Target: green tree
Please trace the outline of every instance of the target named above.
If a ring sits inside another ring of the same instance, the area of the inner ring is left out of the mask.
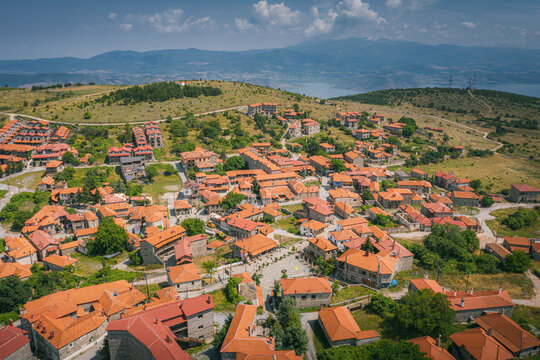
[[[481,187],[482,186],[481,181],[480,179],[474,179],[470,181],[470,186],[476,191],[478,191]]]
[[[214,272],[216,267],[217,267],[217,263],[215,261],[211,260],[205,262],[204,261],[202,265],[206,272],[207,272],[211,277]]]
[[[89,243],[89,249],[92,254],[101,255],[106,255],[111,254],[125,250],[128,242],[128,236],[125,229],[114,222],[113,218],[109,217],[105,217],[99,225],[94,241]]]
[[[481,205],[481,207],[489,207],[493,205],[495,201],[494,201],[492,197],[488,195],[484,195],[480,203]]]
[[[242,279],[238,277],[230,277],[225,288],[225,295],[227,299],[230,303],[238,304],[239,303],[243,300],[243,298],[238,292],[238,286]]]
[[[198,218],[189,218],[184,220],[181,224],[186,230],[187,235],[190,236],[201,234],[205,233],[204,226],[205,228],[205,222],[202,220]]]
[[[416,129],[414,126],[410,125],[405,125],[402,129],[402,135],[405,137],[410,137],[415,133]]]
[[[410,336],[430,335],[435,338],[439,335],[446,336],[450,334],[456,317],[454,310],[450,308],[450,304],[445,295],[441,293],[436,294],[430,289],[426,289],[407,294],[401,299],[394,318],[396,325]]]
[[[129,254],[130,264],[134,266],[139,266],[143,264],[143,260],[139,250],[135,250]]]
[[[365,243],[361,245],[360,249],[364,251],[366,251],[370,253],[374,253],[375,249],[375,248],[372,243],[370,238],[367,238],[366,242]]]
[[[30,285],[27,281],[22,281],[17,277],[13,276],[9,276],[0,280],[0,294],[2,294],[0,297],[0,313],[5,313],[17,310],[18,306],[22,305],[27,302],[30,297],[32,292]]]
[[[233,318],[232,314],[229,314],[226,319],[224,324],[220,329],[214,336],[214,338],[212,344],[215,351],[219,352],[224,341],[229,328]]]
[[[519,250],[515,250],[504,258],[504,263],[506,271],[517,273],[523,273],[530,268],[531,260],[530,256],[524,252]]]
[[[159,175],[159,174],[158,170],[156,166],[150,165],[145,168],[146,174],[146,176],[151,183],[155,177]]]
[[[84,119],[91,119],[92,115],[88,110],[84,113]]]
[[[227,171],[239,170],[246,169],[247,165],[244,159],[240,156],[232,156],[228,158],[227,158],[223,166],[224,170]]]
[[[232,211],[236,209],[241,202],[245,199],[245,195],[233,192],[229,192],[220,202],[220,206],[226,211]]]
[[[343,161],[339,159],[332,159],[332,166],[335,172],[342,172],[346,171],[346,168]]]
[[[68,151],[64,153],[62,157],[62,161],[64,164],[68,164],[75,165],[75,166],[80,164],[80,160],[76,157],[75,156],[71,151]]]
[[[290,297],[282,299],[277,310],[277,319],[280,326],[283,331],[276,331],[276,335],[277,349],[282,350],[295,350],[296,354],[299,355],[303,354],[307,351],[308,343],[308,339],[306,331],[303,328],[300,319],[300,312],[294,299]]]
[[[374,293],[367,307],[372,311],[382,316],[387,317],[391,314],[395,312],[398,306],[398,305],[394,300],[379,293]]]
[[[400,341],[396,343],[388,340],[382,340],[358,347],[356,346],[346,346],[334,347],[323,350],[318,355],[318,360],[393,360],[397,359],[408,360],[424,360],[425,358],[418,345],[404,341]]]

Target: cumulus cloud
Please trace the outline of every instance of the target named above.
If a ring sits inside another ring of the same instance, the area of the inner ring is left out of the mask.
[[[377,23],[384,22],[383,18],[379,16],[377,12],[371,9],[369,4],[365,3],[361,0],[342,0],[338,5],[339,12],[346,17],[353,19],[363,19],[367,20],[376,21]]]
[[[266,0],[262,0],[257,3],[253,4],[253,20],[260,25],[283,26],[292,26],[298,23],[301,12],[299,11],[294,11],[283,2],[276,4],[269,4]]]
[[[402,0],[387,0],[385,3],[386,6],[391,9],[398,7],[401,5],[402,5]]]
[[[117,14],[113,12],[110,12],[108,15],[108,19],[113,20],[111,19],[115,19],[117,16]]]
[[[119,28],[123,31],[131,31],[133,27],[133,25],[129,23],[123,23],[119,25]]]
[[[175,33],[187,31],[195,29],[203,29],[215,26],[215,21],[210,17],[203,17],[194,19],[193,17],[184,17],[184,12],[181,8],[171,9],[159,13],[151,14],[135,15],[129,14],[124,17],[130,23],[134,22],[141,23],[145,23],[151,26],[157,31],[161,33]],[[129,25],[131,30],[132,26],[131,24],[126,24]]]
[[[256,28],[256,26],[250,23],[247,19],[239,18],[235,18],[235,26],[238,30],[242,31],[255,30]]]
[[[328,10],[327,15],[321,15],[317,7],[312,7],[311,10],[315,18],[315,19],[304,31],[306,35],[310,36],[327,33],[331,31],[334,25],[336,19],[338,15],[333,9]]]
[[[462,26],[466,28],[467,28],[471,29],[476,27],[476,24],[474,22],[470,22],[466,21],[468,22],[462,22],[461,25]]]

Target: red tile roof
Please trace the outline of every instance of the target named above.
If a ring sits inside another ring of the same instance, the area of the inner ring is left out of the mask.
[[[284,295],[303,294],[326,293],[332,293],[331,287],[327,279],[323,277],[314,277],[310,278],[281,279],[281,285]]]
[[[421,352],[426,353],[425,357],[430,359],[437,360],[456,360],[448,351],[437,344],[436,340],[427,335],[423,337],[415,338],[416,339],[406,340],[419,346]]]
[[[318,313],[319,318],[331,341],[337,341],[353,339],[367,339],[379,337],[381,336],[374,330],[362,331],[359,327],[349,310],[345,307],[331,307],[322,309]]]
[[[27,332],[15,326],[11,325],[7,325],[0,329],[0,355],[3,359],[8,357],[15,352],[25,345],[29,343],[30,339],[26,336]]]
[[[458,347],[462,347],[477,360],[505,360],[513,358],[512,354],[507,350],[492,337],[487,334],[482,328],[474,328],[472,329],[467,329],[462,332],[451,334],[450,338]]]

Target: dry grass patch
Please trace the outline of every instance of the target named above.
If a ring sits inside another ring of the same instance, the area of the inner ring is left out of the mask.
[[[468,290],[472,287],[477,291],[482,291],[498,289],[500,285],[509,292],[510,297],[518,299],[531,299],[534,295],[534,289],[533,284],[529,278],[524,274],[498,273],[500,274],[470,274],[469,276],[466,274],[455,274],[441,275],[438,282],[443,286],[452,289],[465,290],[467,285],[467,278],[469,278]]]

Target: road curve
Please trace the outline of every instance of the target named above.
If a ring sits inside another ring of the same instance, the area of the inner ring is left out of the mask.
[[[114,123],[76,123],[48,120],[50,119],[45,119],[35,116],[23,114],[11,113],[7,113],[5,112],[1,114],[10,116],[10,119],[14,119],[18,116],[28,118],[34,120],[40,121],[44,121],[61,125],[82,126],[121,126],[126,124],[129,122]],[[237,110],[241,111],[247,108],[246,104],[234,107],[214,110],[195,114],[196,117],[217,113],[228,111]],[[168,120],[166,119],[158,119],[150,120],[131,122],[128,124],[143,124],[148,121],[152,121],[160,123]],[[171,119],[180,119],[183,117],[174,117]]]

